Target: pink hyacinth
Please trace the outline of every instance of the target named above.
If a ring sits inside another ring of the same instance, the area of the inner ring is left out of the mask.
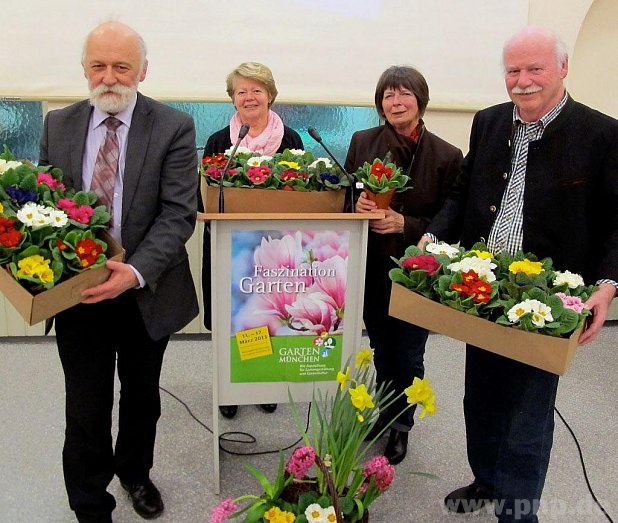
[[[237,510],[238,510],[238,506],[234,502],[232,498],[226,499],[214,508],[213,508],[211,517],[208,523],[220,523],[224,521],[232,514]]]
[[[367,479],[365,483],[368,484],[371,479],[371,476],[374,476],[374,487],[380,492],[385,491],[390,485],[394,477],[394,467],[388,463],[388,459],[384,456],[376,456],[366,463],[363,470],[363,475],[365,475]],[[364,484],[362,489],[361,487],[361,492],[365,492],[366,488]]]
[[[578,314],[582,312],[585,307],[583,302],[579,297],[569,296],[564,293],[558,292],[557,295],[562,299],[563,305],[566,309],[570,309],[578,313]]]
[[[296,448],[286,466],[286,472],[294,476],[295,479],[301,479],[305,478],[307,473],[314,463],[316,458],[315,451],[312,447],[308,446]]]

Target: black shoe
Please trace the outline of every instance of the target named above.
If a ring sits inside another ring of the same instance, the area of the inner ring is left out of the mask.
[[[260,404],[261,409],[268,413],[274,413],[278,406],[276,403],[270,403],[268,404]]]
[[[374,440],[380,433],[380,439],[388,433],[388,430],[385,430],[387,423],[383,418],[378,418],[374,425],[367,435],[364,439],[366,442]]]
[[[461,514],[475,512],[481,509],[487,504],[492,502],[494,498],[494,493],[489,489],[475,483],[469,485],[455,490],[446,496],[444,500],[445,505],[448,511]]]
[[[391,429],[390,432],[388,441],[385,450],[384,455],[388,460],[391,465],[395,465],[403,461],[407,453],[408,439],[408,431],[400,431],[396,429]]]
[[[238,405],[223,405],[219,406],[220,413],[226,418],[230,419],[236,416],[238,409]]]
[[[135,512],[144,519],[152,519],[156,518],[162,514],[164,510],[164,505],[160,493],[154,484],[149,479],[145,483],[139,484],[126,484],[121,481],[121,485],[128,493],[133,505]]]

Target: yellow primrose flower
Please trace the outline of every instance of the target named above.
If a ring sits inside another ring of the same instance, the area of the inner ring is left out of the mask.
[[[357,353],[355,362],[356,368],[361,369],[366,368],[373,360],[373,349],[362,349]]]
[[[478,258],[485,259],[490,259],[494,257],[492,253],[488,251],[472,250],[468,252],[470,252],[475,254]]]
[[[340,371],[337,373],[336,381],[341,384],[340,385],[340,389],[342,392],[350,381],[350,369],[351,368],[347,367],[345,373],[344,373]]]
[[[433,394],[433,390],[431,388],[430,382],[428,378],[421,379],[417,377],[415,377],[411,386],[405,389],[404,391],[407,397],[407,402],[410,404],[422,403],[427,401]]]
[[[514,274],[519,273],[524,273],[527,275],[537,275],[543,273],[543,266],[541,262],[534,262],[527,259],[522,260],[524,261],[515,261],[509,265],[509,271]]]
[[[350,394],[352,403],[354,407],[361,411],[367,408],[373,408],[374,406],[373,400],[371,396],[367,391],[366,387],[363,383],[354,389],[350,388],[349,392]]]
[[[281,513],[281,509],[275,506],[270,509],[264,513],[264,519],[269,520],[267,521],[272,521]]]
[[[4,211],[3,205],[0,203],[0,213],[3,213]]]
[[[286,166],[295,170],[300,170],[300,165],[296,162],[284,161],[280,161],[279,164],[282,165]]]

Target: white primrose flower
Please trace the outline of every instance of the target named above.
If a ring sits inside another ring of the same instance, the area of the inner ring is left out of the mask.
[[[489,259],[483,259],[476,256],[464,258],[460,261],[448,265],[447,268],[452,271],[461,272],[468,272],[472,270],[483,280],[490,283],[496,280],[496,278],[492,270],[498,266]]]
[[[319,157],[321,158],[318,158],[307,167],[310,168],[316,168],[318,163],[322,161],[325,165],[325,168],[329,169],[332,168],[332,163],[331,163],[329,158]]]
[[[9,161],[2,159],[0,159],[0,174],[1,174],[8,170],[12,168],[16,168],[22,165],[22,163],[18,161]]]
[[[243,146],[239,146],[237,149],[235,154],[253,154],[251,153],[255,152],[248,148]],[[231,155],[233,149],[233,145],[231,147],[225,150],[224,155],[228,157]]]
[[[296,156],[301,156],[305,154],[305,151],[301,149],[289,149],[289,152],[292,154]]]
[[[563,272],[556,272],[555,277],[553,281],[553,285],[557,285],[568,284],[568,288],[574,289],[584,285],[584,281],[581,275],[571,272],[567,270]]]
[[[551,308],[545,304],[537,300],[528,299],[521,302],[513,307],[507,312],[507,316],[511,323],[517,323],[521,318],[527,314],[532,314],[532,322],[537,327],[542,327],[546,324],[544,323],[553,321],[553,317],[551,313]]]
[[[334,507],[329,507],[326,509],[322,508],[319,504],[315,503],[309,505],[305,511],[305,515],[307,519],[308,523],[327,523],[332,520],[326,518],[330,512],[331,508],[334,515]],[[336,518],[331,521],[336,521]]]
[[[459,253],[459,249],[448,244],[444,243],[428,243],[426,246],[426,250],[434,254],[442,254],[447,256],[451,259]]]
[[[50,223],[53,227],[60,228],[67,224],[68,218],[67,214],[63,211],[58,209],[48,208],[50,211],[48,215]]]
[[[42,219],[44,220],[45,216],[43,213],[43,206],[38,205],[34,202],[27,202],[18,210],[16,214],[18,219],[23,223],[28,226],[33,227],[39,226]]]
[[[247,161],[247,165],[252,166],[250,167],[255,167],[259,166],[268,161],[272,159],[272,157],[267,155],[261,155],[263,156],[258,156],[249,158]]]

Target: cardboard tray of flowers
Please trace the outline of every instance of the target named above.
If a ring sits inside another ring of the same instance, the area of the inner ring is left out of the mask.
[[[595,285],[586,285],[580,274],[556,270],[550,257],[539,260],[533,253],[518,252],[513,255],[507,252],[491,253],[483,243],[477,243],[469,250],[441,242],[428,244],[422,249],[414,245],[407,248],[401,259],[392,258],[398,266],[388,272],[393,283],[390,298],[389,315],[517,361],[560,375],[565,373],[578,345],[578,339],[591,313],[585,306],[585,302],[596,289]]]
[[[488,320],[470,315],[429,299],[398,284],[392,284],[389,314],[402,320],[512,359],[559,375],[564,374],[575,353],[582,328],[577,329],[569,338],[562,338],[520,330],[514,327],[499,325]]]
[[[32,294],[14,279],[7,269],[0,270],[0,290],[30,326],[45,320],[64,310],[82,302],[81,292],[85,289],[103,283],[109,276],[110,270],[103,266],[82,272],[60,283],[49,289],[36,294]],[[107,231],[103,231],[98,237],[107,243],[107,258],[116,261],[123,261],[125,250]]]

